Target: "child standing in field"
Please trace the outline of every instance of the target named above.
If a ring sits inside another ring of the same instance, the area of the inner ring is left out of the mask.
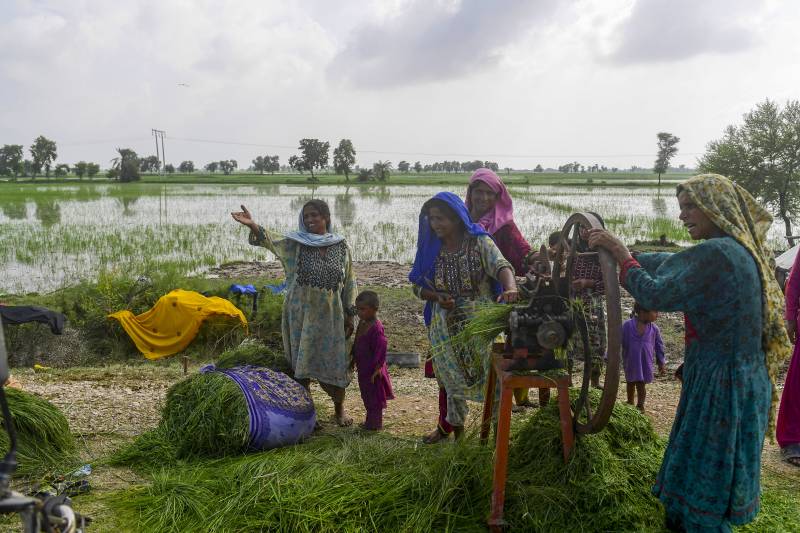
[[[665,361],[664,346],[659,329],[653,322],[658,318],[658,312],[644,309],[640,304],[635,303],[632,318],[624,323],[622,334],[622,352],[625,375],[627,383],[627,403],[634,405],[634,396],[638,394],[637,408],[644,413],[646,393],[645,385],[653,381],[653,363],[654,355],[657,362],[660,376],[665,372]]]
[[[394,398],[390,377],[387,370],[386,363],[387,341],[382,323],[377,318],[379,303],[378,295],[372,291],[363,291],[357,296],[355,303],[359,322],[353,348],[354,362],[356,366],[360,391],[366,410],[366,419],[364,423],[359,425],[364,429],[371,430],[382,430],[382,416],[388,400]]]

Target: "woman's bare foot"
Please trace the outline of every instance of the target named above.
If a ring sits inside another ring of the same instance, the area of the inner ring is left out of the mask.
[[[448,434],[443,432],[437,427],[434,431],[423,437],[423,443],[428,444],[434,444],[442,441],[448,438]]]
[[[343,403],[334,403],[335,413],[334,418],[338,426],[343,427],[347,427],[352,425],[353,421],[352,417],[348,416],[345,412]]]

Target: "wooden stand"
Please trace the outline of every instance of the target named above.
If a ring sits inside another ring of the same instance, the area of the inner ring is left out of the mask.
[[[513,389],[518,388],[557,388],[557,399],[559,408],[562,437],[564,461],[567,462],[574,448],[574,434],[569,395],[569,389],[571,382],[569,375],[556,378],[549,378],[534,374],[529,375],[517,374],[504,370],[508,360],[504,359],[501,350],[493,350],[484,405],[480,437],[482,445],[487,443],[491,424],[495,392],[496,381],[499,381],[500,391],[500,403],[498,412],[491,512],[488,524],[491,531],[501,531],[506,524],[503,519],[503,514],[507,469]]]

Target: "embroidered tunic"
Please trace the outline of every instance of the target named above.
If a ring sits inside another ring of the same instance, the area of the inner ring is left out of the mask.
[[[322,248],[308,246],[260,228],[258,234],[250,233],[249,244],[265,247],[276,255],[283,265],[286,276],[287,290],[282,315],[282,334],[285,354],[291,365],[296,379],[314,379],[320,382],[346,388],[353,377],[349,369],[349,354],[344,333],[344,317],[351,312],[357,290],[349,247],[344,241]]]
[[[465,400],[482,401],[488,372],[490,345],[456,349],[449,341],[450,337],[457,334],[466,322],[473,316],[479,305],[493,300],[492,281],[497,278],[501,269],[511,267],[510,263],[504,258],[490,237],[483,235],[478,237],[466,236],[459,251],[451,252],[441,249],[436,260],[434,287],[436,291],[450,293],[456,301],[456,307],[449,312],[434,302],[432,317],[428,332],[432,348],[432,364],[437,378],[447,392],[448,398],[447,421],[455,425],[462,425],[466,407]],[[415,285],[414,289],[418,296],[421,292],[420,287]],[[452,409],[454,400],[460,405]]]

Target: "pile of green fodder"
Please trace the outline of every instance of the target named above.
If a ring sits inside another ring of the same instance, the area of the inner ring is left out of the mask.
[[[121,528],[146,532],[219,531],[289,531],[293,532],[364,531],[484,531],[491,487],[491,449],[471,444],[433,447],[385,435],[369,435],[354,432],[340,436],[320,436],[304,444],[233,458],[187,464],[180,468],[154,470],[151,485],[131,488],[111,496],[108,501]]]
[[[221,369],[225,369],[243,365],[249,365],[265,367],[292,376],[293,372],[289,363],[282,351],[261,342],[253,338],[247,338],[239,346],[226,350],[217,358],[216,367]]]
[[[368,435],[347,431],[336,436],[318,436],[303,444],[240,457],[187,462],[167,470],[156,464],[146,465],[153,482],[115,493],[108,502],[125,528],[143,531],[251,531],[485,531],[492,484],[492,446],[481,447],[472,436],[459,443],[430,446],[386,434]],[[566,466],[563,461],[557,406],[552,405],[514,427],[504,516],[512,527],[524,531],[632,531],[658,529],[663,520],[662,510],[650,492],[664,447],[645,417],[627,405],[617,405],[608,427],[597,435],[579,437],[573,458]]]
[[[18,467],[15,475],[22,477],[34,477],[52,470],[63,470],[72,467],[77,460],[75,441],[70,431],[67,419],[58,408],[46,400],[35,395],[13,388],[5,388],[4,390],[17,434],[17,457]],[[5,454],[9,447],[9,440],[6,430],[0,429],[0,453]],[[5,423],[1,412],[0,419]]]
[[[141,435],[130,445],[117,452],[112,458],[114,464],[154,463],[159,461],[205,457],[218,457],[241,454],[247,450],[249,439],[249,414],[246,400],[238,384],[226,376],[219,373],[207,373],[194,375],[172,386],[168,391],[160,423],[155,429]],[[216,367],[223,369],[243,365],[256,365],[291,374],[289,364],[281,353],[255,340],[247,340],[236,347],[225,351],[217,358]]]
[[[168,391],[160,422],[156,428],[137,437],[133,443],[114,454],[111,459],[111,464],[150,463],[156,464],[165,461],[201,457],[217,457],[242,453],[246,450],[249,439],[249,416],[246,401],[239,386],[231,379],[220,373],[206,373],[194,375],[173,385]]]
[[[655,433],[648,419],[632,406],[617,402],[607,426],[598,434],[578,436],[573,456],[565,467],[562,456],[562,444],[557,405],[553,403],[538,411],[515,431],[511,445],[506,517],[520,529],[538,531],[571,530],[604,531],[640,531],[652,528],[659,529],[663,523],[663,511],[656,497],[650,492],[660,466],[665,444]],[[589,400],[596,405],[599,399],[599,393],[593,390]]]

